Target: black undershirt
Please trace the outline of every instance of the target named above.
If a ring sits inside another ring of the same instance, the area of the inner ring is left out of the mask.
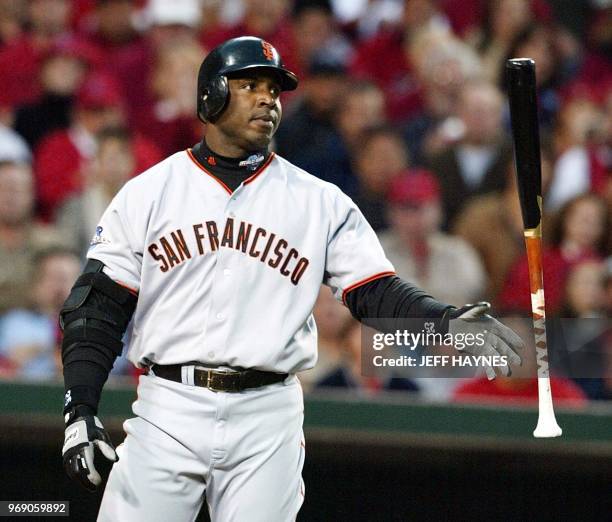
[[[240,184],[257,172],[258,169],[265,164],[271,153],[266,149],[255,151],[241,158],[231,158],[220,155],[214,152],[209,148],[204,139],[192,148],[193,155],[200,165],[215,176],[234,192]]]

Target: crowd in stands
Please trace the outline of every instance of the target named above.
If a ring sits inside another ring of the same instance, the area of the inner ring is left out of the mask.
[[[0,0],[0,377],[53,380],[60,376],[58,311],[78,273],[101,213],[124,183],[167,156],[195,145],[207,132],[196,116],[196,76],[203,57],[217,44],[236,35],[257,35],[271,42],[300,79],[300,89],[283,95],[284,117],[274,142],[275,151],[314,175],[335,184],[353,198],[378,235],[398,274],[452,306],[487,299],[498,316],[526,317],[531,311],[529,279],[515,175],[504,73],[507,58],[530,57],[536,60],[544,194],[544,262],[547,315],[552,318],[609,319],[612,305],[612,3],[600,0],[273,0]],[[465,401],[484,396],[531,402],[538,396],[534,378],[446,379],[428,375],[415,379],[365,377],[361,371],[361,329],[348,311],[323,287],[315,311],[319,334],[319,364],[301,379],[309,389],[327,386],[355,389],[370,395],[380,390],[412,391],[431,398]],[[612,337],[603,334],[597,341],[599,374],[591,378],[555,377],[552,394],[576,407],[590,400],[612,399]],[[516,321],[515,327],[529,344],[533,333]],[[114,373],[136,374],[123,360]],[[525,367],[536,370],[529,356]]]

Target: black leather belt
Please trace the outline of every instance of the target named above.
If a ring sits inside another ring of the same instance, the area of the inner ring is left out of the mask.
[[[282,374],[257,370],[227,371],[222,370],[202,369],[194,368],[194,385],[207,388],[216,392],[220,391],[227,392],[239,392],[251,388],[255,388],[280,382],[286,379],[289,374],[285,373]],[[155,376],[158,376],[173,381],[182,383],[182,365],[176,365],[153,365],[151,368]]]

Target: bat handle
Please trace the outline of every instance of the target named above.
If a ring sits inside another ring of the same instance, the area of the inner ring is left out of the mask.
[[[546,329],[545,306],[543,283],[543,274],[541,262],[541,237],[537,234],[525,234],[529,268],[532,311],[536,352],[538,383],[539,414],[537,425],[533,433],[535,438],[548,438],[557,437],[562,434],[562,430],[557,423],[554,411],[550,383]]]

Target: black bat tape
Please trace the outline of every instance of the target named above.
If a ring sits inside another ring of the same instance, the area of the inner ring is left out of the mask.
[[[535,62],[527,57],[508,60],[506,65],[508,92],[517,171],[518,188],[525,229],[535,228],[539,225],[541,217],[537,196],[541,196],[541,173],[539,129],[538,125]]]

